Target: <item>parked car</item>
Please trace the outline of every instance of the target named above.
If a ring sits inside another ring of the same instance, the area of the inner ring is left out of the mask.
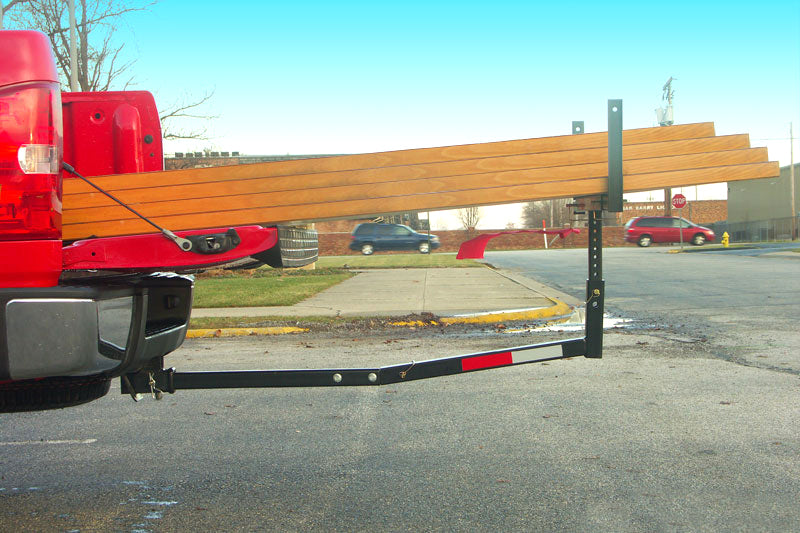
[[[711,229],[697,225],[683,218],[664,216],[640,216],[632,219],[625,224],[625,240],[643,247],[647,247],[652,243],[673,243],[683,241],[699,246],[715,239],[715,234]]]
[[[365,255],[370,255],[376,251],[383,250],[417,250],[421,253],[427,253],[440,246],[439,238],[435,235],[419,233],[407,226],[399,224],[375,223],[360,223],[354,229],[351,236],[350,250],[359,250]]]

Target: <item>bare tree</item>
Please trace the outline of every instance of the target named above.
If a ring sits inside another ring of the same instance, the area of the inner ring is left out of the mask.
[[[522,216],[525,227],[532,228],[539,228],[544,220],[547,227],[561,227],[570,222],[570,213],[565,201],[561,200],[547,200],[543,201],[528,202],[523,208]]]
[[[76,0],[77,58],[77,83],[80,91],[102,91],[127,88],[133,81],[133,77],[126,77],[134,61],[124,59],[124,44],[115,44],[114,36],[125,15],[129,13],[146,10],[155,4],[155,0]],[[14,27],[37,29],[47,34],[51,42],[62,82],[67,86],[71,74],[69,36],[70,32],[67,2],[60,0],[12,0],[3,7],[6,12],[12,7],[17,7],[7,18]],[[209,120],[217,117],[199,113],[199,109],[213,97],[212,91],[194,101],[187,96],[167,107],[160,117],[165,139],[207,139],[206,128],[186,130],[174,126],[175,121],[183,122],[187,119],[198,119]]]
[[[189,139],[208,140],[206,127],[191,130],[177,129],[173,124],[176,119],[183,121],[192,119],[206,121],[219,117],[197,113],[198,109],[210,101],[215,92],[211,91],[206,93],[200,98],[196,100],[192,100],[186,95],[179,101],[168,107],[160,112],[160,119],[162,126],[162,135],[164,140]]]
[[[146,10],[155,3],[132,4],[127,0],[76,0],[77,38],[77,80],[80,91],[104,91],[119,83],[119,79],[124,76],[134,62],[121,59],[124,44],[116,45],[113,41],[113,37],[124,15],[133,12]],[[66,2],[59,0],[28,0],[7,17],[15,26],[37,29],[48,35],[52,44],[57,66],[64,80],[69,80],[71,74],[69,48],[69,15]],[[125,85],[131,83],[129,78]]]
[[[470,231],[476,227],[482,215],[480,208],[475,206],[457,210],[457,217],[461,223],[464,229]]]
[[[546,218],[546,213],[547,209],[545,203],[541,201],[535,201],[533,202],[529,202],[524,205],[522,212],[522,217],[523,225],[528,228],[536,228],[541,227],[541,221]]]
[[[2,1],[0,0],[0,29],[4,29],[4,14],[8,12],[11,8],[24,3],[29,0],[11,0],[4,5]]]

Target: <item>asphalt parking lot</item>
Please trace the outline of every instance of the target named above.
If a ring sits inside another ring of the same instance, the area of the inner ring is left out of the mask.
[[[612,332],[606,336],[607,357],[602,360],[576,359],[375,388],[181,391],[158,402],[148,398],[137,404],[114,392],[97,402],[63,412],[3,416],[3,476],[0,493],[3,522],[20,530],[122,530],[175,531],[197,527],[230,531],[273,530],[358,531],[547,530],[573,531],[710,530],[798,530],[796,497],[800,490],[797,426],[800,421],[800,397],[797,376],[732,363],[713,356],[707,343],[672,337],[674,333],[663,329],[658,335],[641,332]],[[453,335],[432,331],[417,336],[405,331],[366,338],[297,336],[191,340],[170,361],[181,369],[380,365],[530,341],[523,334]]]
[[[306,389],[180,391],[157,402],[148,397],[137,403],[115,390],[97,402],[63,411],[0,416],[3,428],[0,515],[1,525],[23,531],[62,530],[178,531],[188,529],[311,531],[610,531],[800,531],[800,436],[800,335],[796,329],[798,279],[796,260],[765,257],[715,258],[708,254],[667,255],[658,251],[633,249],[606,254],[606,277],[616,290],[610,300],[613,313],[630,312],[633,324],[606,332],[603,360],[573,359],[379,387]],[[376,328],[272,337],[192,339],[166,361],[180,370],[272,368],[369,367],[513,346],[581,334],[568,331],[533,332],[489,327],[438,326],[431,328]],[[569,294],[574,291],[570,263],[585,269],[582,254],[522,257],[525,263],[550,272],[550,284]],[[630,277],[638,262],[673,273],[677,280],[650,286]],[[687,270],[703,290],[684,286]],[[749,280],[732,292],[729,279]],[[664,300],[658,310],[647,303]]]

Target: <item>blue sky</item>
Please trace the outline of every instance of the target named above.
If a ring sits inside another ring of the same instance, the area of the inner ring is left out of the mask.
[[[768,146],[771,159],[789,164],[789,122],[794,121],[796,135],[800,137],[800,1],[722,2],[515,2],[506,0],[443,2],[197,1],[162,0],[147,11],[130,15],[123,34],[135,59],[135,88],[153,91],[160,106],[212,90],[215,96],[204,112],[220,117],[209,124],[212,140],[168,143],[167,152],[210,148],[256,154],[351,153],[568,134],[572,120],[585,120],[587,132],[606,130],[606,103],[609,98],[623,98],[625,128],[655,126],[655,108],[661,105],[662,86],[670,76],[674,77],[676,123],[715,121],[718,134],[750,133],[753,146]],[[800,146],[797,142],[795,159],[800,161]]]
[[[216,91],[207,111],[220,117],[211,124],[214,147],[251,153],[357,152],[568,133],[571,120],[585,120],[588,131],[605,130],[607,98],[624,98],[626,128],[654,125],[654,110],[661,102],[661,86],[674,75],[676,122],[716,121],[719,134],[749,132],[754,140],[787,137],[789,121],[800,122],[800,2],[664,2],[659,4],[576,2],[384,2],[221,2],[163,0],[148,10],[128,17],[130,52],[138,58],[133,71],[137,88],[152,90],[162,106],[184,95]]]

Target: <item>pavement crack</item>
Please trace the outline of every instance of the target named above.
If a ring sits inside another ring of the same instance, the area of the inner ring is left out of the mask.
[[[784,373],[796,376],[800,376],[800,370],[750,361],[742,357],[730,354],[731,353],[721,353],[714,351],[709,353],[715,358],[741,366],[760,369],[775,372]]]
[[[759,361],[748,360],[748,355],[758,353],[754,351],[741,354],[733,353],[730,347],[720,344],[714,344],[707,336],[695,337],[680,333],[668,326],[662,326],[658,331],[648,330],[637,330],[633,327],[627,331],[620,331],[620,333],[637,334],[643,334],[650,337],[678,345],[693,345],[706,357],[720,360],[740,366],[796,376],[800,376],[800,369],[774,365]]]

